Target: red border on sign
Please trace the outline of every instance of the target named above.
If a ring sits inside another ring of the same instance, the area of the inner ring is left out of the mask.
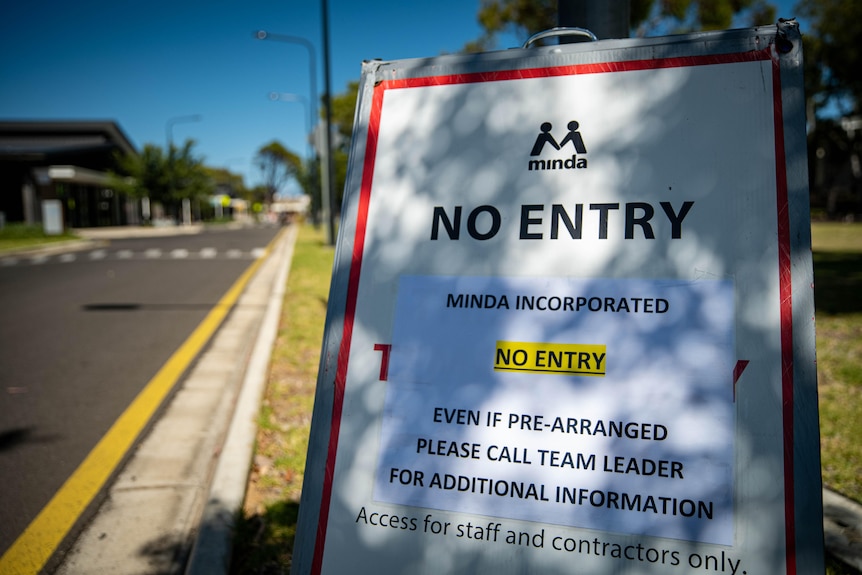
[[[787,185],[783,122],[783,109],[781,95],[780,65],[777,54],[772,54],[773,109],[776,164],[776,192],[778,247],[778,264],[780,299],[780,325],[783,416],[785,514],[786,568],[788,575],[796,575],[795,493],[794,474],[794,420],[793,413],[794,407],[792,281],[790,235],[789,201]]]
[[[507,81],[577,75],[634,71],[772,60],[773,108],[776,163],[776,200],[779,249],[778,268],[779,276],[783,418],[786,549],[787,575],[796,575],[794,483],[793,472],[793,398],[792,293],[790,250],[790,226],[784,140],[780,69],[778,59],[771,47],[763,50],[718,55],[586,64],[576,65],[385,80],[378,83],[373,90],[350,269],[348,281],[343,329],[337,360],[332,415],[321,503],[311,573],[317,575],[321,573],[329,515],[349,358],[357,301],[380,124],[385,90],[445,85]]]

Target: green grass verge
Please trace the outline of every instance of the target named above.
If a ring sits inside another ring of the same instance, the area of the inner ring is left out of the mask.
[[[814,255],[819,404],[821,436],[821,466],[824,485],[858,501],[862,500],[862,396],[862,300],[859,296],[862,285],[862,225],[855,224],[817,223],[812,226],[812,239]],[[857,571],[827,555],[827,575],[859,575]]]
[[[814,251],[823,252],[851,252],[858,253],[862,252],[862,224],[852,224],[833,222],[814,222],[812,226],[812,243]]]
[[[824,484],[841,493],[858,501],[862,501],[862,400],[862,296],[862,229],[861,224],[814,223],[812,227],[812,236],[815,278],[815,296],[820,424],[821,430],[821,465]]]
[[[67,230],[63,234],[57,235],[46,235],[41,226],[32,226],[15,223],[16,224],[6,224],[0,231],[0,253],[10,251],[37,247],[49,244],[72,240],[77,238],[71,231]]]
[[[278,339],[274,347],[266,393],[258,418],[258,431],[255,455],[244,512],[237,524],[231,570],[233,574],[273,574],[289,572],[305,463],[308,439],[334,252],[332,247],[326,246],[323,230],[307,225],[300,226],[284,300]]]
[[[254,495],[237,527],[232,574],[289,573],[308,434],[333,257],[333,250],[325,245],[323,231],[303,225],[297,243],[286,296],[279,339],[274,354],[268,391],[259,419],[260,428],[252,488]],[[862,225],[815,223],[812,227],[814,258],[819,400],[823,478],[826,485],[858,501],[862,501],[862,326],[862,244]],[[857,571],[828,557],[826,575],[859,575]]]

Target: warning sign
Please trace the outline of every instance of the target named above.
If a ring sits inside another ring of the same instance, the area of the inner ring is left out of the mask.
[[[822,562],[812,288],[800,42],[795,23],[773,27],[682,37],[600,42],[475,55],[364,64],[329,310],[293,567],[294,573],[574,573],[729,573],[786,574],[814,572]]]
[[[546,278],[506,278],[431,276],[402,276],[399,282],[374,493],[376,501],[636,534],[647,534],[731,545],[732,541],[734,414],[732,381],[734,296],[731,280],[698,281]],[[541,343],[497,339],[516,335],[531,335]],[[560,305],[535,305],[541,301],[560,301]],[[604,304],[589,307],[590,299]]]

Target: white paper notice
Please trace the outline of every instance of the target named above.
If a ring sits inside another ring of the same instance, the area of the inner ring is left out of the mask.
[[[402,276],[399,283],[374,495],[377,501],[631,534],[640,534],[728,545],[733,543],[734,365],[734,294],[732,281]]]

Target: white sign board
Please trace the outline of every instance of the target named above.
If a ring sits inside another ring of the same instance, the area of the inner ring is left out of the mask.
[[[63,232],[63,218],[62,205],[59,199],[42,200],[42,210],[43,230],[46,235],[61,235]]]
[[[801,573],[822,560],[813,343],[811,268],[798,30],[787,26],[683,38],[611,42],[365,65],[328,319],[294,564],[294,573]]]

